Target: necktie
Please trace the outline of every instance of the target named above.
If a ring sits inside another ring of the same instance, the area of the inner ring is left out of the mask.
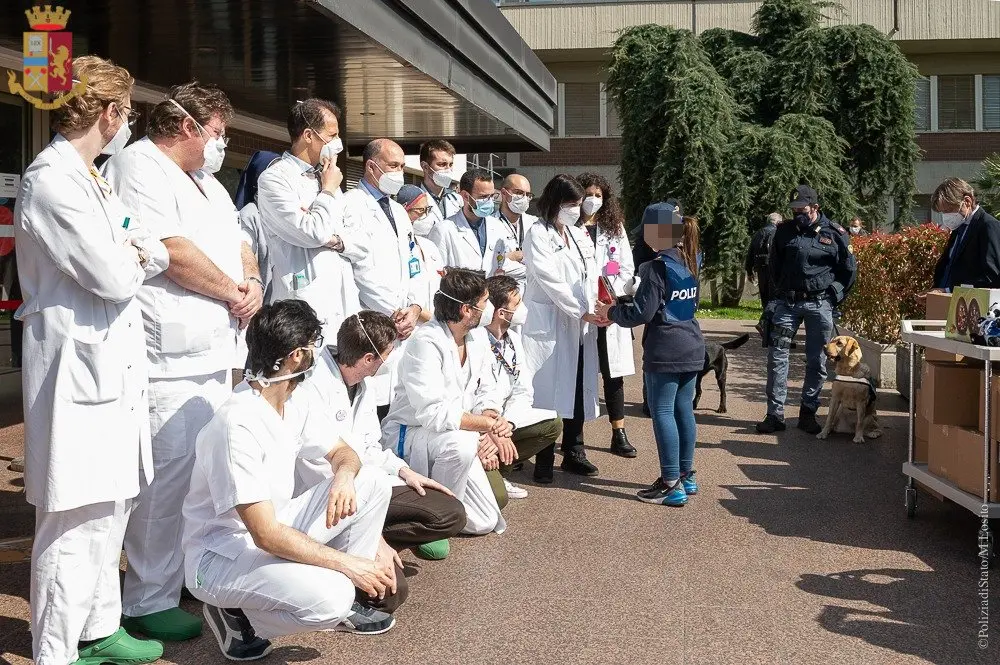
[[[97,184],[105,198],[106,198],[112,194],[112,189],[110,185],[100,174],[95,168],[91,167],[90,170],[90,174]]]
[[[943,278],[942,283],[940,287],[950,289],[950,277],[958,250],[963,240],[968,228],[968,224],[962,224],[949,253],[948,261]]]
[[[388,196],[384,196],[378,200],[378,203],[382,209],[392,227],[394,234],[398,235],[395,221],[393,217]]]

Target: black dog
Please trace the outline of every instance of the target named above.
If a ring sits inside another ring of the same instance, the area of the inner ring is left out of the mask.
[[[697,409],[702,393],[701,383],[703,379],[710,371],[714,370],[716,379],[720,390],[720,405],[716,413],[727,413],[726,398],[726,387],[728,364],[727,351],[737,349],[746,343],[750,338],[750,334],[744,334],[736,338],[722,344],[706,340],[706,351],[704,367],[699,373],[696,386],[696,393],[694,399],[694,408]]]

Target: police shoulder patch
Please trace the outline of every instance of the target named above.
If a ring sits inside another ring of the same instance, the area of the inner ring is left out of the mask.
[[[844,227],[835,222],[831,221],[830,225],[834,230],[843,235],[848,235],[848,233]]]

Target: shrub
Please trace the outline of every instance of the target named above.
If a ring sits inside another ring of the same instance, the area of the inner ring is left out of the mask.
[[[852,238],[852,244],[858,266],[857,281],[843,308],[843,324],[859,335],[881,344],[894,344],[900,342],[900,319],[922,318],[925,304],[917,296],[932,288],[934,267],[948,240],[948,232],[932,224],[923,225],[906,227],[898,233],[888,234],[878,232],[866,237]]]

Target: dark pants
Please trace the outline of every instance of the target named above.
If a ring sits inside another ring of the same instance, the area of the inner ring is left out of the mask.
[[[563,420],[562,440],[560,448],[564,453],[575,447],[583,445],[584,409],[583,404],[583,382],[584,362],[583,345],[580,345],[576,383],[574,409],[574,417]]]
[[[385,405],[377,406],[376,412],[380,423],[384,420],[388,413],[391,405]]]
[[[408,596],[408,583],[403,570],[397,566],[396,569],[396,577],[397,589],[395,594],[392,594],[387,591],[385,597],[381,599],[373,599],[360,589],[356,589],[356,600],[363,604],[381,611],[389,613],[393,613],[404,603]]]
[[[759,292],[762,305],[765,306],[770,302],[771,297],[769,272],[765,269],[755,270]]]
[[[410,548],[435,541],[449,538],[458,534],[466,524],[466,515],[464,507],[459,500],[435,490],[425,490],[427,495],[421,496],[410,486],[400,486],[393,488],[383,530],[383,536],[387,543],[397,550]]]
[[[624,377],[611,377],[611,373],[607,345],[607,328],[598,328],[598,350],[600,369],[602,374],[605,402],[608,413],[609,422],[624,420],[625,414],[624,385]]]

